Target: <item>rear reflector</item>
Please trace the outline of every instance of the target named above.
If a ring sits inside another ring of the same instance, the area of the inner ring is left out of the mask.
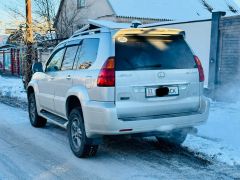
[[[202,66],[200,59],[196,56],[194,56],[195,62],[196,62],[199,73],[199,81],[202,82],[205,80],[203,67]]]
[[[104,64],[100,71],[99,76],[98,74],[97,86],[102,87],[114,87],[115,85],[115,58],[113,57],[109,57]]]

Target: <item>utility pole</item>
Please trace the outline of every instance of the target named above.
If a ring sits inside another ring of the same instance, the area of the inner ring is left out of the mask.
[[[25,0],[26,6],[26,26],[27,34],[26,38],[27,44],[33,44],[33,38],[32,23],[32,15],[31,4],[31,0]]]
[[[32,73],[31,69],[32,67],[32,61],[34,58],[33,42],[33,38],[32,21],[32,15],[31,4],[31,0],[25,0],[26,10],[26,44],[27,48],[26,53],[26,60],[24,72],[24,87],[26,88],[31,79]]]

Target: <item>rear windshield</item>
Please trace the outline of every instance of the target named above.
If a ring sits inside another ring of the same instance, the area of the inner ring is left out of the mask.
[[[186,43],[182,35],[178,35],[174,36],[169,36],[132,36],[116,37],[116,49],[115,53],[116,63],[116,70],[120,71],[135,70],[149,70],[172,69],[186,69],[195,68],[195,63],[194,58],[192,52],[189,47]]]

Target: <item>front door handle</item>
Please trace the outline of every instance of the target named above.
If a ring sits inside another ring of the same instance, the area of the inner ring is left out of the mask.
[[[71,79],[71,76],[69,75],[65,78],[69,80]]]

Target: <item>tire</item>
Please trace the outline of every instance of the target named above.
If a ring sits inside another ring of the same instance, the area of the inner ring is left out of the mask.
[[[98,145],[92,145],[88,142],[91,142],[91,139],[87,138],[86,135],[82,113],[81,108],[74,108],[70,113],[69,117],[68,130],[68,134],[69,142],[71,149],[75,156],[82,158],[94,156],[96,155],[98,149]]]
[[[169,133],[167,133],[162,136],[156,136],[156,138],[160,144],[166,144],[181,145],[185,140],[187,136],[188,132],[185,130],[177,130],[173,131]]]
[[[35,94],[33,93],[31,93],[28,98],[28,109],[30,122],[32,126],[37,128],[44,127],[46,125],[47,121],[45,118],[39,116],[37,112],[36,102],[35,98]]]

